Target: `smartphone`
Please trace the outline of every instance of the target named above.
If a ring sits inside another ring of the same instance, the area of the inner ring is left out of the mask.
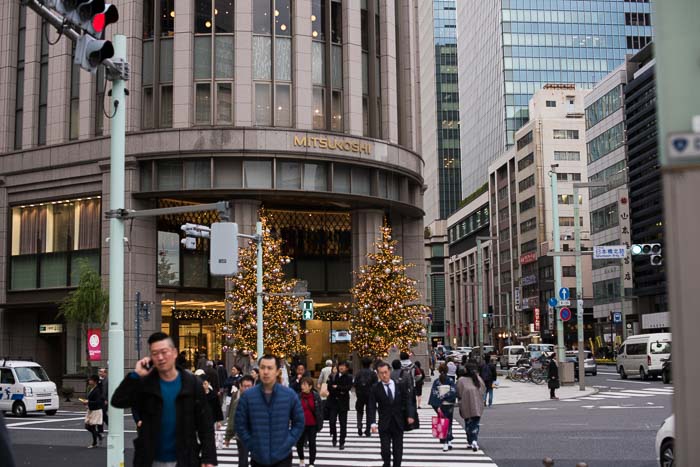
[[[150,370],[153,366],[153,360],[151,359],[149,359],[147,363],[145,368],[148,370]]]

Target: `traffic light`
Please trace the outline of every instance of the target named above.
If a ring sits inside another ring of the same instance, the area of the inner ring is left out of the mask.
[[[650,264],[654,266],[661,266],[663,263],[662,246],[658,243],[653,243],[649,244],[635,244],[631,246],[630,251],[633,256],[650,256]]]
[[[83,34],[78,41],[76,46],[74,63],[81,66],[85,70],[95,74],[99,65],[106,59],[113,57],[114,51],[111,41],[95,39],[88,34]]]

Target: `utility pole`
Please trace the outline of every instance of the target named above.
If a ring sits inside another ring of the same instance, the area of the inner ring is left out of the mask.
[[[497,237],[483,236],[477,236],[476,240],[477,246],[477,292],[478,308],[477,313],[479,356],[480,360],[483,356],[484,338],[484,330],[483,315],[484,311],[483,288],[484,283],[483,278],[483,264],[482,241],[492,240],[497,241]]]
[[[561,244],[559,224],[558,195],[557,176],[556,169],[559,164],[552,164],[551,169],[549,173],[551,186],[552,210],[552,216],[554,252],[558,254],[561,250]],[[560,363],[565,361],[564,332],[563,322],[558,312],[558,307],[554,307],[557,335],[557,359]],[[561,288],[561,261],[560,257],[555,255],[553,259],[554,279],[554,295],[557,296],[558,292]]]
[[[700,400],[695,394],[700,382],[700,375],[696,370],[693,351],[696,347],[697,331],[700,327],[700,314],[694,312],[697,299],[697,266],[700,262],[700,251],[697,247],[697,234],[700,230],[700,218],[697,214],[697,201],[700,197],[700,158],[698,152],[700,129],[700,94],[697,89],[700,78],[698,46],[700,42],[700,3],[696,0],[676,0],[672,2],[658,2],[655,20],[657,30],[656,43],[657,106],[659,115],[658,144],[663,177],[664,201],[665,252],[669,306],[673,328],[674,352],[674,381],[675,445],[676,465],[693,465],[700,457],[700,444],[695,439],[695,434],[700,432]]]

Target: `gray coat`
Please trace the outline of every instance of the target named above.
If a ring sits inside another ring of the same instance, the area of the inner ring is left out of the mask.
[[[457,383],[457,396],[459,400],[458,404],[461,417],[466,420],[473,417],[481,417],[484,409],[484,402],[485,384],[479,375],[479,387],[476,387],[471,377],[460,377]]]

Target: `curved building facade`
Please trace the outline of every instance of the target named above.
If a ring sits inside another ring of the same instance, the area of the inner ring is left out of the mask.
[[[243,233],[252,233],[260,206],[269,211],[272,230],[284,240],[286,252],[293,258],[286,273],[306,283],[322,319],[307,322],[308,363],[312,370],[327,357],[347,353],[347,342],[337,336],[349,326],[342,315],[333,313],[335,304],[348,299],[354,270],[364,263],[384,219],[391,225],[405,260],[417,265],[410,272],[424,290],[425,279],[422,267],[424,161],[421,155],[420,82],[417,1],[371,0],[255,0],[150,0],[120,5],[120,19],[111,32],[127,35],[131,80],[127,83],[126,208],[139,210],[230,200],[231,216]],[[75,327],[56,318],[57,304],[77,283],[81,259],[99,267],[105,280],[108,272],[108,223],[103,220],[109,201],[109,117],[105,112],[110,86],[101,72],[94,76],[73,66],[71,44],[64,39],[49,47],[40,18],[14,1],[0,6],[0,23],[18,25],[0,31],[0,198],[0,231],[2,235],[0,282],[0,355],[34,356],[55,377],[76,371],[84,362],[84,340]],[[150,306],[152,319],[142,323],[143,336],[159,328],[171,333],[190,360],[200,351],[215,359],[221,355],[225,281],[208,274],[208,241],[198,241],[196,250],[186,250],[180,243],[183,223],[209,224],[219,219],[216,211],[128,220],[125,266],[126,360],[136,360],[135,295]]]

